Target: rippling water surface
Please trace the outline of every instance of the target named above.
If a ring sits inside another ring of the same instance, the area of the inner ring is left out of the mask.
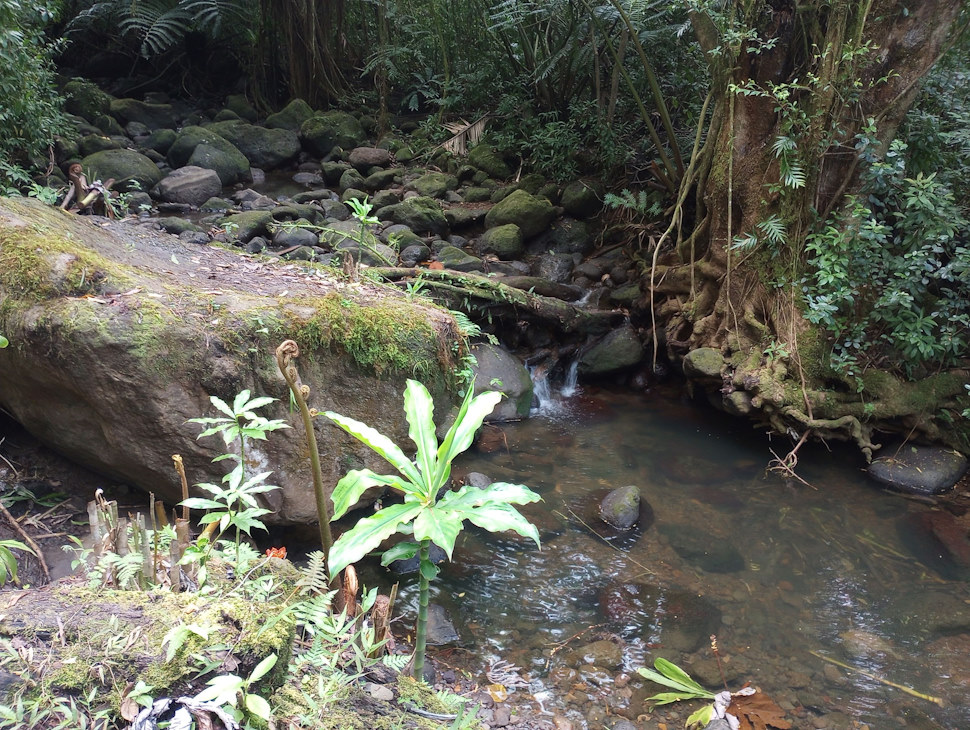
[[[542,533],[542,550],[513,534],[490,535],[471,528],[461,534],[452,565],[445,565],[433,588],[433,601],[445,607],[473,655],[505,659],[527,669],[553,706],[567,707],[572,666],[591,687],[588,698],[639,704],[649,689],[612,698],[613,677],[664,656],[709,677],[712,658],[708,636],[715,633],[732,689],[751,681],[795,713],[795,727],[810,727],[814,717],[826,717],[827,727],[970,728],[970,592],[964,574],[941,559],[938,548],[912,528],[919,516],[934,507],[878,491],[866,478],[861,460],[850,451],[804,450],[798,471],[812,486],[764,472],[772,451],[786,452],[788,441],[768,441],[741,421],[731,420],[666,393],[642,395],[586,388],[547,413],[488,433],[493,452],[473,451],[459,463],[461,473],[479,470],[495,481],[525,482],[541,493],[544,502],[522,508]],[[624,536],[604,531],[595,517],[597,503],[609,487],[637,484],[647,504],[640,529]],[[623,646],[623,666],[598,675],[575,651],[601,637]],[[405,613],[415,605],[415,584],[405,579],[401,593]],[[939,699],[943,706],[893,687],[890,682]],[[364,572],[365,579],[386,581],[388,576]]]

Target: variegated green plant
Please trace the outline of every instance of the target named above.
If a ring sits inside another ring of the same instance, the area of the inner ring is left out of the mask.
[[[362,520],[336,540],[329,554],[329,569],[332,576],[377,548],[383,540],[396,533],[411,535],[413,539],[399,544],[383,553],[382,564],[419,555],[419,610],[417,623],[413,675],[421,680],[424,664],[429,586],[439,571],[429,557],[430,545],[437,544],[451,558],[455,543],[465,521],[492,532],[511,530],[540,543],[538,532],[512,505],[538,501],[540,497],[527,486],[500,482],[481,488],[468,486],[442,492],[449,484],[454,459],[471,445],[477,430],[502,397],[498,392],[485,392],[473,397],[473,387],[469,387],[455,420],[442,442],[438,443],[433,416],[433,401],[425,386],[410,379],[403,396],[410,437],[417,447],[414,461],[388,438],[367,425],[332,412],[324,413],[338,426],[376,451],[397,470],[397,474],[381,475],[367,469],[353,470],[340,480],[333,491],[334,520],[346,513],[369,487],[383,485],[401,493],[404,502],[389,505]]]
[[[685,700],[700,699],[711,701],[715,700],[716,694],[700,685],[683,670],[668,660],[658,657],[654,663],[656,671],[642,667],[637,670],[640,675],[653,682],[668,687],[675,691],[669,692],[662,692],[647,698],[656,705],[661,705]],[[712,703],[692,713],[686,722],[686,727],[705,726],[715,717],[715,708]]]

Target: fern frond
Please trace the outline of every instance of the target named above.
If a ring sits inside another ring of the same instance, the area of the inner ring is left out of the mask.
[[[120,27],[123,34],[131,34],[141,40],[140,54],[146,58],[161,54],[180,42],[189,28],[192,18],[190,13],[183,7],[173,4],[172,0],[135,0],[130,7],[130,15],[121,22]]]
[[[330,581],[326,561],[326,555],[321,551],[314,551],[308,555],[308,561],[297,584],[301,589],[303,594],[322,594],[328,591]]]

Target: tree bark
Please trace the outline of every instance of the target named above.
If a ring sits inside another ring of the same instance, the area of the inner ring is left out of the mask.
[[[692,16],[698,39],[710,62],[717,100],[711,129],[717,134],[708,167],[701,173],[692,250],[662,250],[653,274],[653,305],[665,328],[668,354],[675,360],[698,348],[716,348],[725,357],[721,383],[711,384],[726,399],[740,389],[753,401],[753,414],[777,431],[800,434],[806,431],[854,441],[869,454],[874,446],[871,438],[878,419],[864,423],[856,406],[828,407],[826,419],[815,418],[819,393],[832,384],[822,382],[818,360],[827,354],[817,344],[821,336],[803,317],[795,284],[805,273],[804,243],[813,223],[835,210],[856,187],[858,176],[855,136],[873,122],[880,143],[889,143],[914,99],[920,82],[944,49],[962,7],[960,0],[926,0],[918,4],[886,0],[837,0],[829,2],[739,0],[734,3],[735,21],[753,23],[761,41],[744,40],[728,64],[714,51],[723,41],[723,24],[698,14]],[[800,188],[784,184],[781,157],[773,147],[781,137],[795,141],[804,183]],[[731,246],[739,238],[763,234],[758,225],[772,218],[785,222],[785,239],[770,245],[761,240],[755,249]],[[939,438],[942,430],[928,418],[914,430]],[[781,372],[776,366],[778,357],[765,357],[766,348],[783,354]],[[949,389],[943,399],[955,407],[955,393]]]

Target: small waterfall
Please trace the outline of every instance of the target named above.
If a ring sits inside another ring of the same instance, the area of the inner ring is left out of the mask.
[[[561,378],[557,376],[563,369],[558,362],[551,365],[546,361],[529,368],[530,375],[533,383],[533,402],[532,415],[555,416],[562,415],[568,412],[568,399],[574,396],[578,390],[578,361],[572,361],[565,368]]]

